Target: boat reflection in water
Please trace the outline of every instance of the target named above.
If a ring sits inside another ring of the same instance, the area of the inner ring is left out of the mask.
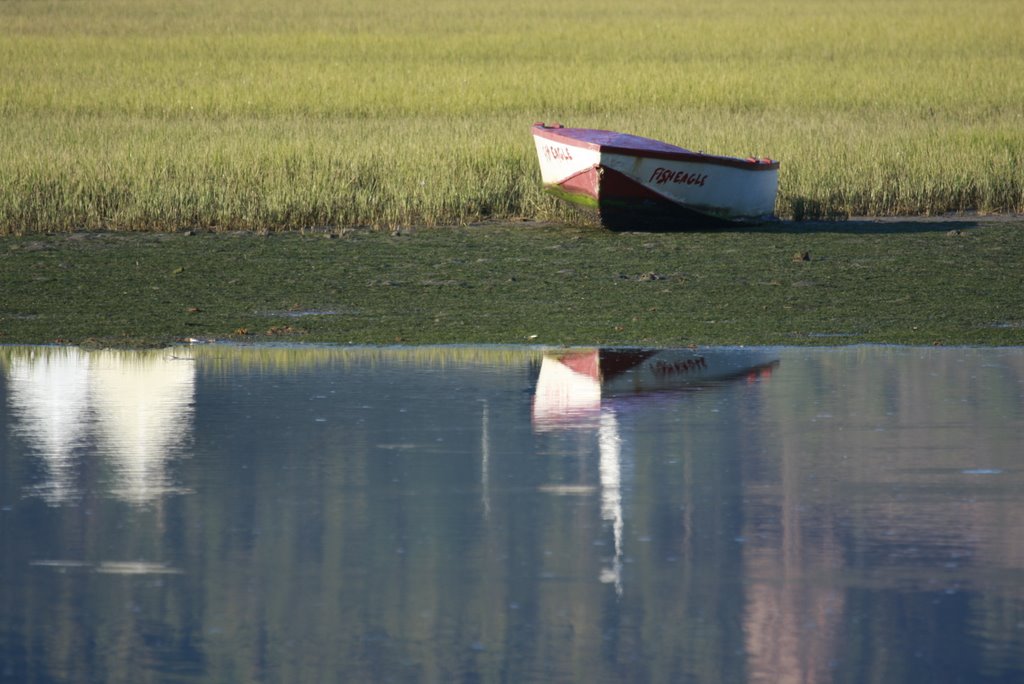
[[[563,430],[596,431],[599,449],[599,471],[602,520],[611,527],[615,549],[609,565],[600,572],[601,581],[615,586],[617,594],[622,595],[623,533],[622,481],[623,460],[616,401],[623,398],[633,402],[640,395],[655,397],[666,392],[693,390],[740,379],[767,378],[779,361],[769,349],[717,348],[713,350],[633,348],[595,348],[567,350],[545,354],[542,360],[532,408],[533,429],[539,433]],[[550,485],[545,490],[555,494],[586,493],[586,485]]]
[[[83,496],[80,485],[81,455],[93,449],[104,456],[104,466],[110,470],[109,489],[111,496],[136,506],[156,503],[162,496],[178,491],[166,466],[177,450],[188,443],[192,431],[195,372],[194,360],[181,350],[125,351],[84,351],[73,347],[12,349],[8,363],[9,397],[16,432],[41,459],[46,474],[32,491],[52,506],[73,503]]]
[[[543,358],[533,406],[533,426],[540,431],[562,427],[579,427],[599,420],[603,399],[672,390],[691,389],[737,379],[769,375],[779,360],[769,349],[719,348],[712,350],[688,349],[602,348],[598,349],[579,349],[548,353]]]

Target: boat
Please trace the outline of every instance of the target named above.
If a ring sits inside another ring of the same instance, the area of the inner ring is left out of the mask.
[[[624,133],[596,129],[570,128],[557,124],[535,123],[532,128],[544,187],[550,194],[596,213],[602,225],[613,230],[682,230],[762,223],[773,220],[777,192],[779,162],[768,158],[739,158],[694,152],[665,142]]]
[[[532,414],[535,429],[543,431],[568,425],[587,426],[599,419],[603,403],[613,398],[653,396],[666,392],[707,388],[738,380],[760,380],[770,376],[779,363],[778,357],[771,349],[752,347],[696,349],[681,348],[605,347],[601,348],[579,348],[551,351],[543,356],[534,396]]]

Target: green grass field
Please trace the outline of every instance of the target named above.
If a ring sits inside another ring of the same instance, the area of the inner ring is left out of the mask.
[[[934,214],[954,211],[1023,212],[1024,200],[1024,6],[1017,0],[849,0],[755,0],[616,2],[609,0],[497,3],[492,0],[351,0],[342,4],[313,0],[61,0],[4,0],[0,13],[0,234],[87,229],[170,230],[186,227],[269,230],[324,227],[459,224],[485,217],[560,220],[571,215],[541,192],[528,125],[539,120],[627,131],[718,154],[771,156],[782,161],[777,213],[784,218]]]

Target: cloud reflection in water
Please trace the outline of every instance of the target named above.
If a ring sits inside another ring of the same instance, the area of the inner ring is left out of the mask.
[[[8,364],[9,403],[14,422],[14,433],[22,437],[41,459],[45,470],[41,480],[31,491],[53,506],[74,503],[83,496],[78,483],[79,459],[78,448],[94,445],[110,472],[108,494],[133,505],[147,505],[178,489],[168,471],[168,463],[191,438],[195,376],[194,360],[165,350],[146,352],[131,351],[85,351],[74,348],[35,348],[12,353]]]

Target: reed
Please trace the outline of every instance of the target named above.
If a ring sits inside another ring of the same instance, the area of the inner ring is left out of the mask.
[[[624,130],[715,153],[767,155],[782,160],[777,214],[793,218],[1024,211],[1024,44],[1019,39],[1024,17],[1017,0],[931,1],[724,0],[716,3],[658,0],[627,8],[611,0],[502,3],[481,0],[377,1],[270,0],[37,2],[8,0],[0,9],[0,233],[85,229],[170,230],[196,226],[261,230],[449,224],[522,216],[560,221],[570,213],[541,193],[528,125],[537,120]]]

